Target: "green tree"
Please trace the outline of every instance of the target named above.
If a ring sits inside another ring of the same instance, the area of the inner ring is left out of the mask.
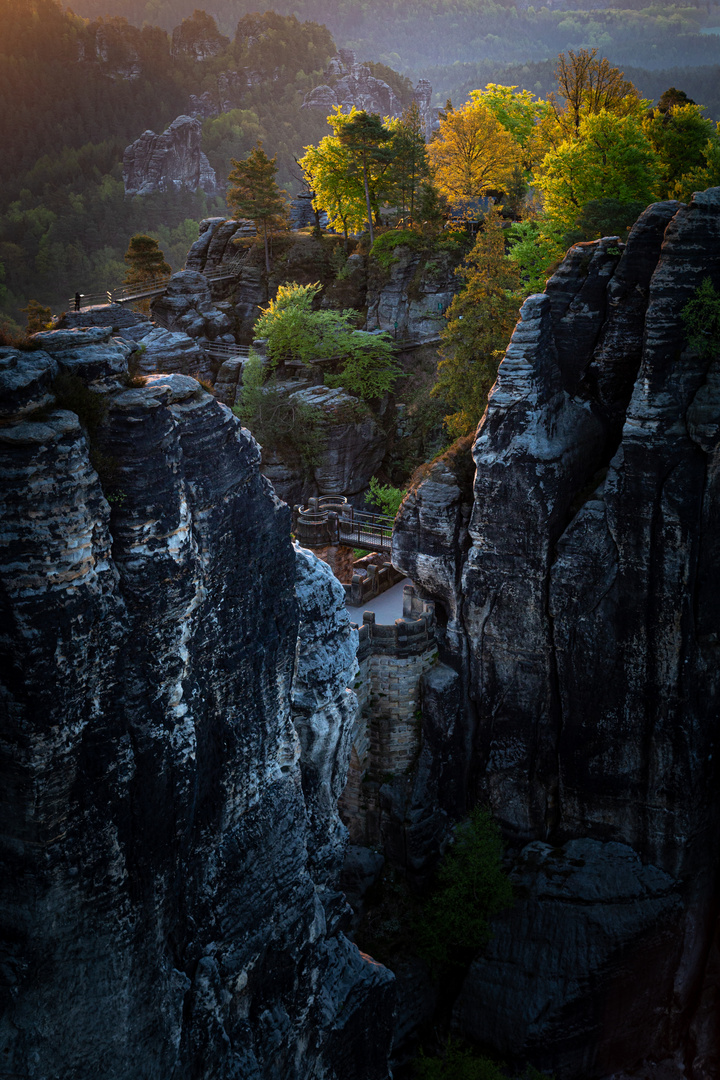
[[[561,228],[572,229],[585,205],[595,199],[611,198],[623,203],[637,201],[646,205],[655,199],[659,184],[659,161],[642,128],[641,122],[633,116],[619,117],[605,110],[581,117],[577,136],[565,141],[545,156],[536,182],[544,194],[546,212]]]
[[[323,210],[327,213],[330,226],[343,231],[345,251],[347,249],[348,230],[360,230],[366,218],[366,208],[362,181],[351,169],[351,155],[348,147],[335,134],[324,137],[317,147],[308,146],[299,162],[314,196],[313,203],[316,210]],[[337,132],[342,123],[336,113],[327,119]]]
[[[660,174],[663,191],[666,196],[673,197],[677,183],[682,183],[683,176],[705,166],[708,142],[718,139],[713,122],[702,116],[703,109],[693,103],[672,105],[661,111],[659,107],[648,115],[643,125],[645,133],[660,162]]]
[[[461,108],[448,111],[440,122],[439,130],[428,146],[428,157],[434,182],[440,192],[454,204],[479,197],[491,190],[506,190],[512,181],[515,167],[520,164],[521,156],[518,144],[483,102],[475,100],[468,103]]]
[[[27,332],[29,334],[49,329],[52,325],[52,313],[50,308],[42,305],[37,300],[31,299],[23,310],[27,316]]]
[[[537,141],[536,137],[539,124],[549,115],[550,107],[546,101],[536,100],[534,94],[526,90],[521,90],[516,86],[507,86],[488,82],[484,90],[473,90],[470,95],[471,100],[488,108],[496,119],[511,136],[521,150],[522,166],[527,175],[532,169],[537,159]]]
[[[243,378],[238,405],[233,410],[265,449],[280,451],[300,460],[305,475],[309,476],[319,461],[322,454],[324,421],[321,410],[305,402],[295,394],[289,394],[280,390],[273,375],[266,383],[266,371],[262,361],[252,353],[243,370]]]
[[[499,363],[518,317],[520,276],[518,265],[505,256],[505,238],[498,211],[493,209],[488,216],[472,250],[456,272],[464,279],[465,286],[454,298],[446,314],[447,324],[442,332],[441,359],[433,395],[440,397],[450,412],[445,417],[446,428],[453,438],[467,434],[475,428],[485,410],[487,395],[495,380]]]
[[[585,205],[576,220],[576,227],[565,234],[564,241],[565,246],[582,241],[594,240],[604,236],[617,235],[624,238],[629,230],[646,207],[647,201],[632,200],[627,202],[612,198],[592,199]]]
[[[236,217],[248,218],[254,222],[257,232],[263,236],[266,273],[270,273],[268,229],[287,227],[287,206],[286,193],[278,187],[276,180],[276,157],[269,159],[262,148],[262,144],[259,140],[257,145],[243,162],[232,159],[233,168],[228,178],[229,186],[226,198]]]
[[[499,830],[487,810],[476,807],[467,821],[457,826],[454,843],[448,850],[438,870],[438,889],[425,905],[418,929],[421,953],[435,966],[455,961],[458,955],[469,950],[477,951],[491,939],[489,918],[512,904],[512,886],[502,867],[502,842]]]
[[[353,108],[346,121],[339,127],[338,138],[349,154],[350,174],[361,178],[364,192],[370,243],[374,243],[373,213],[377,212],[383,186],[388,184],[388,172],[393,161],[392,134],[383,124],[379,116],[362,111],[358,111]]]
[[[486,1057],[478,1057],[456,1040],[449,1038],[441,1056],[435,1057],[426,1056],[422,1050],[413,1063],[413,1075],[416,1080],[508,1080],[497,1063]]]
[[[509,231],[509,249],[508,256],[518,267],[522,292],[526,295],[544,291],[546,281],[554,266],[562,259],[565,250],[561,242],[561,237],[552,231],[546,222],[539,220],[527,220],[512,224]]]
[[[390,485],[384,485],[375,477],[371,477],[369,485],[369,490],[365,496],[365,503],[380,507],[380,512],[394,518],[397,514],[406,493],[406,489],[397,488]]]
[[[411,225],[414,222],[420,187],[429,178],[429,168],[424,135],[424,124],[417,103],[413,102],[403,113],[399,120],[390,121],[388,125],[393,134],[393,160],[389,180],[390,185],[389,198],[401,211],[404,217],[407,209]]]
[[[294,283],[281,285],[276,298],[263,309],[254,329],[255,337],[267,339],[268,357],[273,365],[293,359],[308,363],[314,360],[335,360],[339,368],[337,375],[325,374],[325,383],[331,386],[341,386],[365,399],[381,396],[391,390],[401,371],[394,359],[391,338],[386,334],[375,335],[356,330],[353,325],[358,313],[351,309],[343,311],[315,311],[311,306],[321,287],[318,282],[304,286]]]
[[[597,59],[597,48],[559,54],[555,72],[555,77],[562,105],[558,105],[555,96],[550,94],[549,102],[567,135],[579,134],[581,118],[603,112],[608,112],[618,116],[625,116],[637,112],[641,105],[640,95],[635,87],[618,68],[612,67],[606,58]]]
[[[684,307],[681,314],[689,346],[699,352],[702,357],[707,359],[717,355],[720,350],[720,297],[710,277],[706,277],[696,291],[694,296]]]
[[[164,254],[159,247],[158,240],[151,236],[144,234],[135,234],[130,240],[124,256],[127,267],[125,278],[125,284],[136,284],[168,276],[172,273],[171,266],[166,262]]]

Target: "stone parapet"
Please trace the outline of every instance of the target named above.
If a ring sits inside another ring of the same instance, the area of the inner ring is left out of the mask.
[[[358,657],[359,671],[354,688],[359,702],[358,716],[353,733],[353,743],[347,784],[340,801],[341,815],[349,830],[351,843],[377,845],[381,840],[380,788],[386,780],[409,773],[417,759],[421,746],[420,703],[420,680],[437,658],[434,607],[417,598],[413,586],[405,586],[403,601],[403,616],[390,625],[376,624],[374,612],[365,612],[359,635]]]

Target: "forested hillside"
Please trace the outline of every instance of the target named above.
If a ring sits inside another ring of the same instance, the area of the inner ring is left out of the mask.
[[[91,22],[61,8],[54,0],[0,0],[0,142],[3,160],[0,193],[0,310],[22,322],[20,311],[31,296],[58,310],[75,291],[94,292],[116,286],[124,276],[123,254],[131,234],[149,231],[159,238],[172,268],[180,269],[201,218],[226,211],[224,199],[184,190],[127,198],[122,181],[123,149],[148,128],[160,133],[176,116],[190,110],[191,97],[216,92],[222,72],[236,77],[242,85],[242,107],[204,121],[204,147],[221,183],[226,180],[231,156],[243,157],[260,137],[277,158],[281,183],[296,188],[294,157],[328,130],[323,114],[300,108],[305,92],[319,81],[336,45],[326,27],[272,14],[241,20],[232,40],[219,34],[213,20],[204,15],[184,21],[174,41],[164,29],[147,26],[139,29],[120,17],[101,17]]]
[[[634,63],[653,68],[678,64],[710,63],[720,58],[720,38],[700,35],[700,29],[720,21],[720,10],[716,4],[649,4],[639,0],[620,0],[604,3],[582,0],[531,6],[521,0],[363,0],[280,0],[272,6],[278,11],[325,23],[339,42],[396,67],[417,69],[430,65],[477,61],[479,57],[508,62],[546,59],[567,48],[596,47],[617,64]],[[76,9],[90,18],[109,11],[123,15],[140,26],[144,20],[169,28],[193,11],[195,0],[77,0]],[[244,8],[237,0],[218,0],[212,10],[224,32],[231,33]]]

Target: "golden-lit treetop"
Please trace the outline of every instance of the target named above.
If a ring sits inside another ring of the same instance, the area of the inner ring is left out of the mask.
[[[520,163],[520,148],[510,134],[483,103],[477,100],[468,103],[460,109],[448,111],[441,120],[439,131],[428,147],[428,156],[434,181],[439,190],[453,203],[457,204],[465,200],[480,197],[492,190],[505,190],[512,180],[514,171]]]

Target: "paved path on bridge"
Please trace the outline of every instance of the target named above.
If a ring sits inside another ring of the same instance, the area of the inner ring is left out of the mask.
[[[412,585],[412,581],[407,577],[386,591],[368,601],[361,607],[346,606],[352,622],[362,626],[364,611],[371,611],[375,613],[377,624],[393,625],[395,620],[403,616],[403,590],[406,585]]]

